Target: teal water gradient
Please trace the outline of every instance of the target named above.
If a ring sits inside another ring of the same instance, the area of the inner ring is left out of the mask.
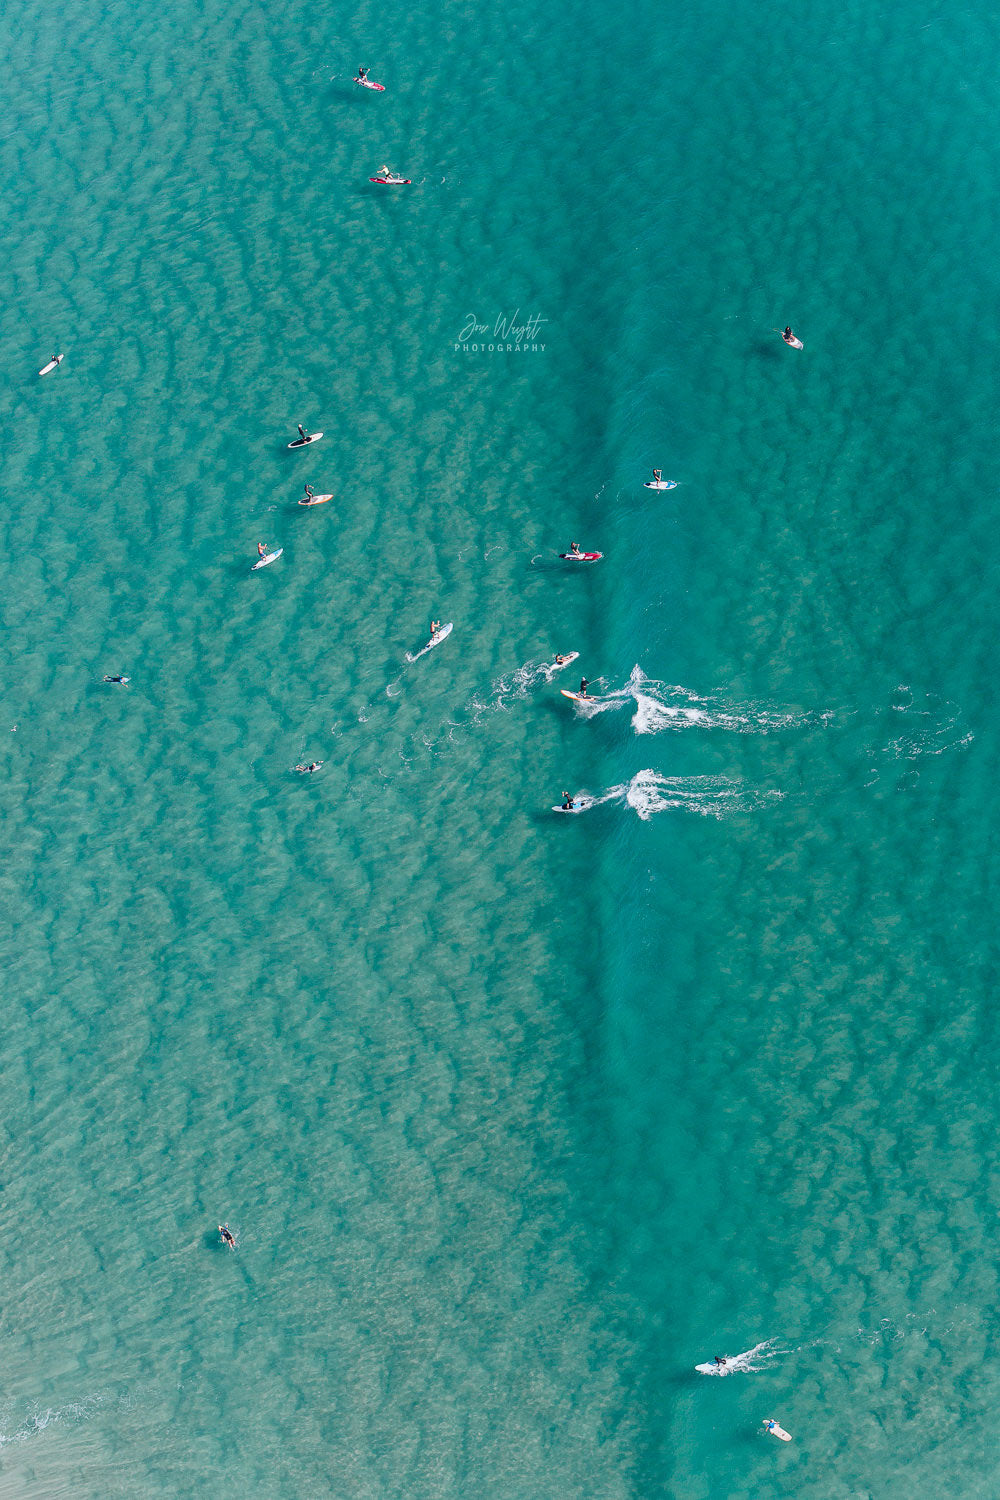
[[[996,504],[991,316],[996,235],[992,24],[986,10],[656,8],[361,10],[348,26],[297,3],[278,14],[216,0],[160,13],[28,6],[3,24],[8,110],[2,141],[6,672],[2,732],[5,912],[3,1488],[12,1495],[308,1494],[508,1497],[987,1495],[995,1482],[994,847]],[[545,319],[531,352],[465,352],[460,329],[518,311]],[[537,667],[571,648],[611,702],[576,714]],[[781,1352],[761,1373],[710,1382],[692,1366],[770,1337]],[[574,537],[607,553],[599,569],[561,572],[548,559]],[[576,820],[548,813],[564,785],[608,797]],[[405,195],[381,195],[366,179],[384,160],[415,180]],[[408,667],[433,617],[456,622],[449,641]],[[652,499],[639,483],[654,463],[683,485]],[[308,453],[286,452],[297,420],[327,435]],[[258,538],[286,548],[275,567],[250,574]],[[305,480],[338,499],[312,512],[294,504]],[[359,61],[388,87],[382,96],[352,88]],[[769,330],[790,320],[807,345],[795,355]],[[220,1218],[239,1229],[237,1256],[217,1245]],[[789,1446],[762,1435],[765,1415],[794,1432]],[[40,383],[33,373],[58,346],[66,364]]]

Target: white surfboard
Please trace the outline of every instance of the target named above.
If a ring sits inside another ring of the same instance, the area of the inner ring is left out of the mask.
[[[763,1419],[763,1424],[768,1432],[783,1441],[787,1442],[791,1441],[791,1435],[785,1430],[773,1419]]]
[[[38,371],[39,376],[43,376],[55,370],[62,362],[66,355],[61,353],[51,358],[47,364]]]
[[[575,702],[591,702],[595,701],[593,697],[589,695],[585,695],[565,689],[560,690],[562,695]]]
[[[437,646],[449,636],[453,629],[453,622],[448,622],[440,627],[430,638],[427,644],[417,653],[405,653],[407,662],[413,662]]]
[[[653,480],[644,482],[644,487],[654,490],[665,491],[678,487],[678,481],[665,481],[661,480],[657,481]]]
[[[297,501],[300,506],[307,507],[324,504],[333,500],[334,498],[333,494],[322,494],[301,498]]]
[[[288,449],[297,449],[311,444],[319,440],[325,435],[322,431],[310,434],[306,439],[298,438],[287,445]]]
[[[275,551],[270,553],[265,553],[256,563],[252,565],[252,570],[256,571],[276,561],[283,553],[284,548],[279,548]]]

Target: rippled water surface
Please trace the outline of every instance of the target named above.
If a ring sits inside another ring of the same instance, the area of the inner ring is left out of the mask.
[[[997,165],[993,17],[983,9],[652,7],[365,9],[343,18],[304,6],[63,7],[30,3],[0,22],[7,113],[0,133],[5,670],[0,745],[4,861],[2,1485],[13,1496],[198,1495],[413,1497],[987,1497],[996,1482],[994,891],[996,501],[993,329]],[[595,568],[558,563],[571,538],[606,554]],[[454,622],[450,638],[417,660],[433,619]],[[724,1380],[695,1372],[715,1355],[743,1356]],[[368,184],[383,163],[413,180],[396,191]],[[680,484],[662,495],[641,488],[654,463]],[[578,817],[555,816],[562,790],[587,794]],[[387,87],[379,95],[351,84],[359,62]],[[289,453],[298,421],[325,437]],[[773,331],[790,321],[806,347],[788,350]],[[260,540],[284,555],[252,573]],[[305,482],[334,502],[299,508]],[[585,674],[593,700],[567,701]]]

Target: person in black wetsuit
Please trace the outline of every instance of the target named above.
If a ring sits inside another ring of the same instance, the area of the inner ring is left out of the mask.
[[[714,1356],[714,1363],[721,1368],[724,1368],[727,1364],[727,1357]]]
[[[110,684],[119,684],[124,685],[128,683],[130,679],[126,676],[122,675],[115,675],[113,676],[105,675],[103,681]]]
[[[218,1226],[220,1234],[224,1243],[232,1250],[236,1250],[236,1241],[227,1223]]]
[[[309,435],[301,424],[297,424],[300,438],[305,443],[308,439]]]
[[[588,680],[584,676],[581,680],[579,690],[579,696],[584,698],[588,697]]]
[[[369,71],[369,67],[358,67],[358,81],[361,82],[367,81],[367,76]]]
[[[562,805],[563,810],[573,810],[575,805],[574,800],[567,791],[563,791],[562,796],[563,800]]]

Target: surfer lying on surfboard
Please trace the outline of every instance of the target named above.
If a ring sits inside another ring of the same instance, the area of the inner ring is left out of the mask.
[[[234,1251],[236,1250],[236,1243],[235,1238],[230,1230],[227,1223],[218,1226],[218,1228],[224,1244],[229,1248]]]
[[[599,552],[589,552],[581,550],[579,542],[572,542],[570,551],[557,554],[561,560],[594,562],[601,559],[604,555]]]

